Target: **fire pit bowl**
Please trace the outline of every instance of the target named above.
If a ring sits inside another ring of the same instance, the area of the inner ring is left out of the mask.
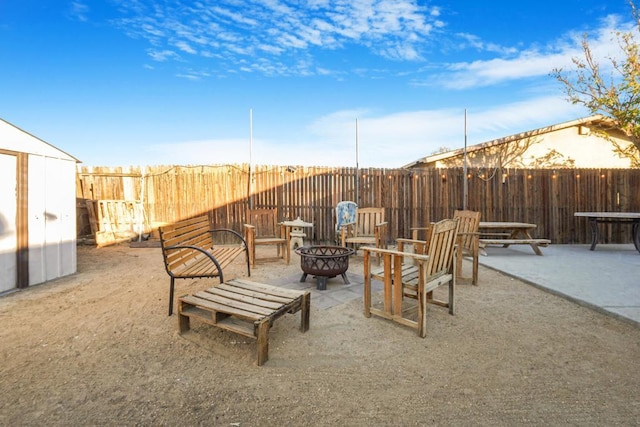
[[[307,275],[312,275],[317,279],[317,290],[326,290],[326,283],[327,279],[341,275],[345,284],[350,284],[345,273],[347,271],[349,263],[349,257],[355,253],[354,249],[338,246],[308,246],[306,247],[299,247],[294,250],[300,255],[301,267],[303,274],[299,282],[305,282]]]

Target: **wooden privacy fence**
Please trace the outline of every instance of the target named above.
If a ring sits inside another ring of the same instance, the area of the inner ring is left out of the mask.
[[[462,168],[436,169],[368,169],[313,167],[250,166],[245,165],[184,166],[163,166],[139,168],[79,168],[77,176],[77,197],[81,200],[119,200],[139,203],[143,208],[147,232],[163,224],[207,213],[215,225],[241,231],[247,208],[277,207],[282,220],[300,218],[314,224],[313,240],[317,242],[335,242],[335,206],[341,200],[354,200],[362,207],[384,206],[389,224],[389,240],[410,235],[410,228],[451,217],[455,209],[463,207],[464,181],[467,181],[467,209],[481,211],[483,221],[518,221],[538,224],[534,237],[550,238],[553,243],[590,243],[590,231],[586,219],[573,217],[575,211],[640,212],[640,169],[562,169],[558,170],[530,169],[469,169],[465,177]],[[601,238],[603,242],[630,243],[630,233],[627,225],[602,225]]]

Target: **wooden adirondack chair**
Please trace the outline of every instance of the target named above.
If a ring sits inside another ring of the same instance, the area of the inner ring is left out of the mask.
[[[340,237],[341,245],[346,247],[350,244],[356,251],[360,245],[372,245],[378,248],[387,248],[387,223],[385,220],[385,215],[384,208],[368,207],[370,208],[357,208],[355,222],[343,224],[340,230]]]
[[[460,240],[460,247],[456,254],[456,267],[458,275],[458,279],[469,279],[462,276],[462,260],[463,256],[470,256],[472,259],[472,274],[471,278],[473,286],[478,284],[479,231],[479,224],[482,213],[468,210],[455,210],[453,218],[459,219],[458,235]]]
[[[458,236],[460,243],[460,249],[456,253],[456,268],[459,279],[469,279],[469,277],[463,277],[462,262],[463,256],[468,256],[472,258],[472,272],[471,281],[473,285],[478,285],[479,241],[479,225],[481,216],[480,212],[465,210],[455,210],[453,218],[459,220]],[[418,241],[419,233],[429,233],[429,227],[417,227],[411,228],[413,241]],[[397,239],[400,243],[403,241],[409,242],[411,240],[403,239]]]
[[[456,264],[453,260],[457,241],[458,219],[446,219],[428,227],[428,242],[422,242],[425,254],[374,248],[370,247],[364,248],[364,316],[369,317],[373,314],[416,329],[420,337],[426,337],[426,309],[428,303],[434,304],[448,308],[451,315],[455,313]],[[372,278],[383,280],[383,308],[372,307],[371,284]],[[445,284],[449,288],[448,301],[436,300],[433,296],[433,291]],[[380,268],[371,269],[371,254],[380,254],[383,258],[383,264]],[[405,297],[416,299],[418,304],[405,304]],[[414,262],[404,264],[405,258]]]
[[[255,265],[256,258],[255,251],[256,246],[261,245],[267,245],[276,246],[277,252],[277,256],[285,259],[288,265],[290,261],[289,228],[278,223],[278,212],[275,207],[274,209],[255,209],[247,211],[247,219],[248,223],[244,224],[245,236],[245,240],[248,246],[251,265]]]

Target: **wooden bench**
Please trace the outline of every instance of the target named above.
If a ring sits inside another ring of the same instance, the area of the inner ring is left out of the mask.
[[[488,245],[501,245],[506,248],[513,244],[527,244],[531,246],[534,251],[537,255],[542,255],[542,253],[539,249],[539,247],[544,247],[548,246],[552,242],[548,239],[538,239],[540,238],[522,239],[498,238],[499,239],[483,238],[479,238],[479,244],[482,249]]]
[[[173,314],[173,306],[175,279],[213,278],[218,277],[221,283],[224,281],[223,270],[228,265],[238,256],[244,253],[246,258],[248,276],[250,276],[249,254],[247,245],[241,234],[229,229],[212,229],[208,217],[204,215],[160,227],[159,231],[165,268],[170,277],[169,316]],[[214,234],[238,242],[231,244],[214,244]]]
[[[263,365],[268,359],[268,344],[270,328],[275,320],[287,313],[295,313],[301,310],[301,319],[300,330],[305,333],[309,328],[310,304],[310,292],[286,289],[241,279],[233,279],[192,295],[187,295],[179,298],[178,308],[179,318],[179,330],[181,334],[189,330],[190,326],[190,319],[194,318],[211,325],[257,340],[257,366]]]

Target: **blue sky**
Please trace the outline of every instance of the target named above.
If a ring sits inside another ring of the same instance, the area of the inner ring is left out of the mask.
[[[571,66],[571,57],[580,57],[582,35],[587,33],[597,58],[618,54],[612,31],[634,29],[627,0],[574,0],[522,2],[379,0],[160,0],[0,0],[0,117],[71,154],[88,166],[179,165],[242,163],[315,166],[355,166],[397,168],[445,147],[453,149],[464,147],[466,108],[468,145],[586,116],[587,112],[568,103],[559,84],[549,75],[553,68]]]

